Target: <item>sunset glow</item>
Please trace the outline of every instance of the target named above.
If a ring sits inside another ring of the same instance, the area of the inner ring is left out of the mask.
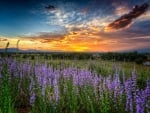
[[[129,14],[133,15],[133,6],[143,4],[142,0],[137,0],[137,2],[132,2],[129,0],[123,1],[119,3],[112,0],[108,1],[95,0],[91,0],[86,2],[70,1],[48,1],[50,0],[36,2],[38,3],[34,5],[35,1],[34,0],[28,1],[23,5],[17,0],[16,1],[16,5],[8,4],[8,6],[13,9],[11,11],[0,5],[2,8],[3,13],[0,17],[1,21],[0,32],[0,49],[4,49],[8,41],[10,43],[9,48],[16,48],[17,41],[20,40],[19,45],[19,50],[56,51],[64,51],[87,52],[98,52],[117,51],[121,51],[134,49],[145,48],[149,48],[150,42],[150,12],[148,8],[143,14],[139,13],[135,18],[128,20],[129,18],[122,15]],[[16,13],[21,16],[15,16],[12,14],[12,19],[4,13]],[[53,5],[55,7],[45,7],[49,5]],[[23,8],[25,7],[25,9],[21,9],[21,4]],[[2,4],[6,4],[3,1]]]

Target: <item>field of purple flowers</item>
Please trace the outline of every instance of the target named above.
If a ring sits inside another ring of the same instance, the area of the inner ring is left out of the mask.
[[[58,65],[53,65],[46,62],[42,63],[41,64],[38,60],[34,61],[26,60],[25,61],[7,58],[0,60],[0,113],[150,113],[150,83],[149,78],[144,79],[141,85],[138,80],[136,69],[133,69],[130,75],[120,74],[117,67],[113,66],[112,69],[113,71],[106,76],[104,76],[100,73],[98,73],[92,69],[88,65],[82,68],[79,68],[73,65],[68,66],[62,63]]]

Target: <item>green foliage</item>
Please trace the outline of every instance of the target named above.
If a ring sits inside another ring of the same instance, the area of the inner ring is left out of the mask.
[[[2,66],[2,72],[0,73],[4,76],[2,76],[2,81],[0,85],[1,85],[0,100],[0,108],[2,113],[14,113],[13,105],[12,100],[11,93],[10,78],[9,80],[10,75],[9,77],[7,69],[7,64],[4,64],[3,68]]]
[[[107,113],[111,112],[110,109],[110,104],[109,100],[108,93],[106,90],[103,96],[102,95],[101,104],[101,113]]]
[[[147,54],[138,53],[135,51],[136,52],[122,53],[114,53],[108,52],[110,53],[103,53],[101,56],[102,59],[105,60],[122,61],[129,62],[137,62],[137,64],[141,64],[143,61],[148,59],[147,56]]]

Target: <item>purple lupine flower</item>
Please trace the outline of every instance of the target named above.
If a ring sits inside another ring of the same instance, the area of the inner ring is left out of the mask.
[[[146,107],[149,113],[150,111],[150,82],[147,81],[147,85],[145,91],[145,93],[147,101]]]
[[[147,97],[150,101],[150,82],[147,81],[146,90],[145,88]]]
[[[141,110],[140,104],[142,102],[139,100],[141,100],[139,96],[139,92],[137,92],[136,99],[136,113],[141,113],[140,109]]]
[[[133,111],[133,103],[132,90],[132,81],[131,80],[127,80],[129,81],[125,82],[125,87],[126,91],[125,89],[126,93],[126,97],[127,95],[126,102],[126,109],[124,110],[129,111],[130,111],[130,113],[134,112]]]
[[[130,113],[133,113],[133,98],[131,96],[129,101],[131,101],[129,103]]]
[[[120,88],[120,81],[119,74],[116,74],[114,80],[113,79],[113,84],[114,90],[113,88],[114,92],[114,98],[116,98],[118,96]]]
[[[59,92],[58,85],[56,77],[53,82],[54,88],[55,100],[58,101],[59,99]]]
[[[145,91],[143,90],[139,91],[137,91],[136,96],[136,113],[144,113],[146,106],[146,98]]]
[[[135,100],[136,96],[136,86],[137,88],[136,80],[136,75],[135,68],[132,72],[131,80],[132,90],[133,97]]]
[[[97,94],[98,91],[99,79],[98,75],[97,77],[96,75],[93,79],[93,84],[95,97],[98,98],[98,94],[97,96],[98,92]]]
[[[35,93],[33,93],[30,97],[30,105],[33,105],[35,101],[36,97]]]

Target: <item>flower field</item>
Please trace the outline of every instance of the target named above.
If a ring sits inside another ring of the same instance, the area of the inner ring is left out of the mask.
[[[98,72],[93,69],[90,63],[82,68],[72,64],[68,65],[62,62],[58,64],[54,64],[45,62],[40,62],[39,60],[31,61],[27,59],[25,60],[20,60],[8,58],[0,59],[0,113],[150,113],[150,83],[149,79],[150,77],[144,78],[139,77],[138,70],[133,68],[129,75],[126,75],[117,65],[112,65],[111,72],[104,76],[102,70]],[[98,64],[102,66],[104,64]]]

